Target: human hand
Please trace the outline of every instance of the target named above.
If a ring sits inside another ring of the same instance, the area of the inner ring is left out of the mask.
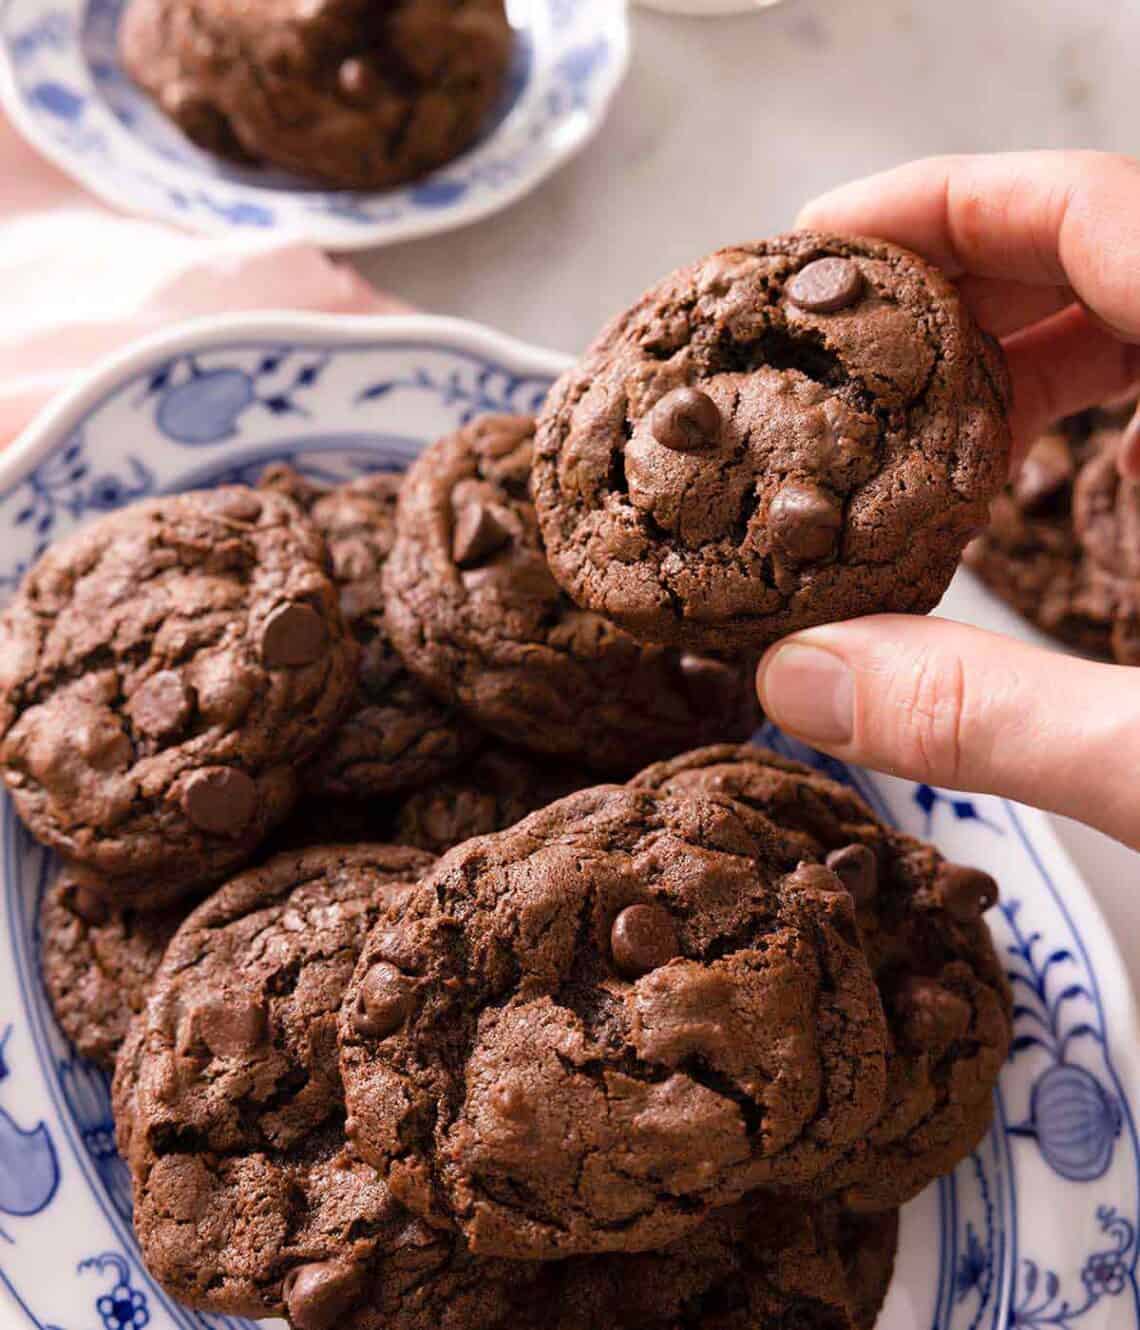
[[[795,735],[839,757],[937,785],[998,793],[1080,819],[1140,849],[1140,807],[1134,790],[1135,753],[1140,747],[1140,691],[1135,670],[1072,659],[949,622],[903,616],[878,616],[799,632],[768,650],[758,669],[759,696],[769,717]],[[877,236],[904,245],[939,265],[955,280],[982,326],[1003,340],[1014,385],[1014,466],[1039,434],[1059,417],[1127,395],[1140,379],[1140,162],[1103,153],[1045,153],[924,160],[841,189],[809,205],[798,220],[804,227]],[[1140,430],[1133,430],[1119,465],[1128,475],[1140,475]]]

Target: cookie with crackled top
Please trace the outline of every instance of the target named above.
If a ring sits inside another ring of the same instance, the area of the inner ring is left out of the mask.
[[[643,644],[598,615],[578,609],[559,588],[549,570],[529,492],[534,430],[533,417],[486,416],[432,445],[416,460],[406,477],[398,511],[396,543],[384,569],[389,633],[410,670],[439,697],[458,703],[478,724],[507,741],[625,776],[641,761],[715,739],[746,738],[759,718],[751,668]]]
[[[319,485],[280,463],[262,475],[260,486],[284,492],[300,504],[328,545],[332,572],[345,622],[361,649],[355,697],[334,734],[305,768],[303,779],[307,790],[325,799],[370,799],[424,787],[458,765],[479,746],[481,734],[454,706],[440,701],[415,681],[399,657],[387,632],[382,573],[394,541],[396,512],[403,476],[379,471],[331,488]]]
[[[887,243],[804,232],[726,249],[669,276],[611,324],[554,388],[540,417],[533,492],[552,571],[578,605],[605,615],[645,640],[720,651],[758,648],[806,626],[881,611],[927,612],[939,601],[969,538],[985,525],[988,504],[1006,477],[1009,447],[1007,375],[999,347],[979,331],[953,286],[924,260]]]
[[[268,163],[335,186],[367,190],[386,189],[432,170],[461,153],[476,137],[504,86],[513,43],[504,0],[309,0],[263,0],[255,6],[231,0],[132,0],[125,11],[118,38],[123,68],[189,138],[205,150],[242,161]]]
[[[1048,634],[1086,653],[1125,665],[1140,664],[1140,484],[1120,478],[1116,465],[1123,421],[1098,411],[1063,422],[1034,443],[1017,475],[994,502],[989,528],[966,549],[965,562],[998,596]]]
[[[499,834],[470,840],[442,858],[395,920],[382,921],[371,933],[342,1008],[341,1061],[354,1144],[384,1172],[396,1197],[431,1223],[457,1228],[474,1254],[529,1259],[658,1248],[695,1229],[709,1212],[757,1188],[805,1188],[843,1157],[883,1113],[887,1032],[881,1003],[857,934],[853,903],[836,874],[819,864],[800,864],[800,847],[753,810],[721,802],[663,797],[649,791],[605,786],[571,795]]]
[[[103,894],[154,909],[244,862],[293,804],[297,767],[331,735],[352,695],[358,650],[341,617],[322,539],[286,496],[232,486],[146,500],[100,518],[49,550],[32,568],[0,620],[0,771],[22,819],[34,836],[95,873]]]
[[[695,1325],[710,1330],[871,1330],[888,1288],[897,1244],[897,1213],[851,1216],[832,1206],[773,1206],[762,1201],[719,1210],[693,1233],[660,1251],[587,1257],[540,1263],[471,1257],[453,1235],[409,1221],[407,1230],[375,1264],[375,1276],[357,1306],[336,1320],[336,1330],[431,1330],[441,1324],[474,1330],[689,1330]]]
[[[135,1230],[148,1269],[172,1295],[194,1307],[257,1317],[289,1311],[298,1327],[316,1323],[316,1303],[327,1308],[359,1286],[380,1243],[394,1239],[406,1223],[376,1173],[353,1156],[345,1137],[343,1099],[336,1055],[337,1011],[368,929],[405,896],[432,858],[408,847],[358,845],[285,852],[231,880],[192,913],[170,942],[147,1001],[119,1056],[113,1087],[118,1145],[132,1172]]]
[[[141,1010],[167,945],[194,904],[182,899],[161,910],[143,911],[109,902],[88,873],[65,865],[41,901],[38,923],[41,973],[56,1019],[67,1038],[81,1055],[110,1072],[134,1016]]]
[[[805,857],[828,863],[851,892],[864,947],[883,1001],[890,1034],[887,1094],[883,1114],[851,1152],[816,1180],[819,1192],[838,1191],[846,1205],[870,1211],[904,1204],[935,1178],[949,1172],[976,1147],[992,1122],[994,1091],[1012,1039],[1011,995],[983,914],[999,899],[996,882],[980,870],[947,862],[933,847],[888,827],[853,790],[807,767],[755,746],[717,746],[664,761],[639,774],[632,784],[676,797],[697,796],[729,800],[760,812],[798,842]]]

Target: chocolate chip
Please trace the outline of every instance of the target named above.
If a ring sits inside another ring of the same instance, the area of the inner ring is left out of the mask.
[[[206,1045],[210,1052],[219,1057],[236,1056],[248,1053],[263,1045],[267,1027],[265,1010],[258,1004],[250,1001],[236,1000],[221,996],[215,1000],[204,1002],[193,1010],[190,1017],[192,1036]]]
[[[791,481],[782,486],[769,504],[768,523],[773,543],[781,554],[797,563],[817,562],[831,556],[835,550],[842,521],[842,513],[837,503],[814,485]]]
[[[363,106],[374,100],[379,89],[379,83],[374,71],[367,63],[355,56],[342,61],[337,71],[337,83],[339,91],[349,102]]]
[[[236,836],[246,828],[255,813],[257,801],[257,789],[250,776],[236,768],[220,766],[206,768],[194,773],[186,783],[182,797],[183,810],[193,825],[210,834]]]
[[[836,872],[822,864],[806,862],[801,862],[796,869],[786,880],[786,886],[797,889],[830,893],[842,892],[846,890],[846,885]]]
[[[133,746],[119,719],[102,706],[92,706],[80,703],[69,718],[68,731],[58,733],[58,745],[53,747],[52,758],[66,758],[69,748],[80,754],[86,763],[95,770],[104,773],[123,773],[131,766],[134,756]]]
[[[900,992],[899,1003],[903,1019],[903,1029],[910,1043],[922,1048],[943,1048],[968,1035],[971,1021],[971,1009],[966,1001],[934,980],[925,978],[914,978]]]
[[[1066,441],[1058,435],[1047,435],[1038,441],[1029,452],[1013,484],[1014,497],[1021,508],[1028,512],[1039,511],[1071,483],[1075,475],[1075,461]]]
[[[133,694],[127,704],[128,713],[136,729],[151,738],[164,738],[180,731],[189,719],[194,704],[191,692],[177,671],[163,670],[148,678]]]
[[[302,1266],[291,1272],[284,1281],[283,1294],[291,1323],[298,1330],[330,1330],[360,1302],[364,1292],[363,1274],[359,1267],[336,1261],[326,1261]]]
[[[466,568],[475,565],[507,543],[512,535],[491,506],[475,501],[462,506],[457,516],[454,531],[452,552],[454,561],[459,568]]]
[[[79,883],[67,894],[67,903],[73,914],[91,926],[97,927],[107,922],[109,915],[109,904],[90,886]]]
[[[826,859],[827,867],[837,875],[858,906],[868,904],[876,896],[878,883],[877,861],[874,852],[863,844],[855,843],[829,853]]]
[[[251,491],[241,487],[225,487],[212,492],[207,505],[216,516],[243,523],[253,523],[262,513],[262,501]]]
[[[313,663],[323,655],[328,639],[327,627],[322,617],[311,606],[300,603],[290,603],[279,607],[270,613],[262,631],[261,654],[263,662],[268,668],[299,667]]]
[[[999,889],[994,879],[990,875],[973,868],[943,862],[938,871],[935,883],[935,891],[940,905],[956,920],[966,923],[976,920],[999,900]]]
[[[722,426],[721,414],[715,402],[703,391],[690,387],[680,387],[668,393],[657,402],[650,413],[649,422],[650,431],[658,443],[669,450],[684,452],[698,450],[715,445],[719,439]]]
[[[685,652],[681,655],[678,664],[686,694],[693,708],[720,714],[741,693],[739,671],[721,661]]]
[[[406,980],[396,967],[386,962],[379,962],[371,968],[363,978],[353,1017],[353,1024],[358,1033],[370,1038],[381,1039],[391,1034],[402,1025],[408,1013],[410,997]]]
[[[521,1121],[530,1116],[529,1103],[525,1094],[517,1085],[498,1084],[492,1090],[490,1096],[493,1107],[500,1116],[513,1121]]]
[[[635,977],[645,974],[665,964],[679,953],[678,941],[672,918],[666,910],[656,905],[636,904],[621,911],[613,922],[611,933],[611,947],[614,961],[619,971],[628,976]]]
[[[854,304],[862,293],[864,282],[860,269],[852,260],[839,257],[826,257],[811,262],[792,277],[786,286],[789,299],[802,310],[812,313],[834,313]]]

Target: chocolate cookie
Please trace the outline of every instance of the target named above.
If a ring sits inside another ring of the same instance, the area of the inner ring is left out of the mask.
[[[825,1175],[820,1188],[842,1187],[845,1204],[862,1209],[885,1209],[903,1203],[970,1153],[990,1127],[997,1076],[1007,1056],[1011,1035],[1011,1006],[1008,988],[982,913],[997,901],[997,885],[983,872],[947,863],[935,849],[884,825],[852,790],[801,765],[758,748],[721,746],[682,756],[641,772],[634,785],[672,796],[722,798],[760,812],[800,843],[804,856],[825,860],[851,890],[865,949],[881,993],[891,1035],[886,1106],[881,1117],[847,1158]]]
[[[965,562],[999,596],[1044,631],[1088,654],[1131,666],[1140,660],[1140,485],[1120,479],[1115,465],[1121,430],[1086,415],[1063,424],[1037,442],[1024,461],[1018,476],[992,504],[990,528],[967,548]]]
[[[397,1198],[433,1223],[458,1227],[474,1253],[529,1258],[656,1248],[693,1229],[710,1210],[756,1188],[806,1186],[846,1153],[882,1115],[887,1034],[879,998],[856,933],[852,900],[834,873],[816,864],[797,869],[798,848],[765,819],[740,806],[608,786],[574,794],[501,833],[467,842],[447,855],[409,900],[400,921],[380,924],[370,936],[343,1006],[341,1060],[354,1143],[386,1174]]]
[[[640,757],[661,756],[712,738],[746,738],[756,726],[757,714],[752,669],[642,645],[597,615],[577,609],[550,576],[529,494],[534,421],[528,417],[487,416],[431,446],[409,470],[399,508],[397,541],[385,569],[390,633],[410,669],[440,697],[455,700],[484,727],[509,742],[568,757],[600,769],[628,774]]]
[[[622,1330],[775,1330],[780,1327],[826,1330],[870,1330],[884,1301],[894,1264],[898,1230],[897,1212],[866,1216],[846,1215],[833,1206],[813,1208],[761,1200],[718,1211],[689,1236],[660,1251],[634,1255],[570,1259],[547,1268],[557,1272],[548,1291],[549,1314],[541,1323],[553,1330],[594,1330],[601,1326]]]
[[[295,796],[295,768],[332,733],[351,695],[358,653],[345,629],[326,568],[324,543],[289,499],[236,486],[153,499],[110,513],[49,550],[29,572],[15,600],[0,617],[0,769],[22,818],[35,837],[98,873],[106,893],[153,909],[242,862],[287,812]]]
[[[798,628],[878,611],[926,612],[940,600],[967,540],[985,524],[987,505],[1005,478],[1009,446],[1007,377],[999,348],[979,332],[952,285],[920,259],[887,243],[800,233],[725,250],[668,277],[610,325],[548,397],[537,434],[534,497],[553,573],[580,606],[606,615],[644,639],[718,651],[758,648]]]
[[[152,979],[170,939],[191,909],[183,902],[164,910],[145,912],[109,904],[83,871],[65,867],[43,898],[39,919],[41,972],[58,1024],[79,1054],[110,1071],[133,1016],[142,1009]]]
[[[410,794],[398,807],[388,832],[390,840],[440,854],[469,839],[509,828],[531,812],[595,782],[586,771],[563,762],[491,744],[459,770]]]
[[[412,789],[432,781],[454,767],[476,748],[480,737],[475,727],[419,686],[405,668],[387,636],[381,573],[395,538],[395,515],[402,477],[388,473],[368,475],[331,490],[313,485],[289,467],[278,465],[262,476],[261,486],[285,492],[301,504],[328,545],[341,608],[346,624],[362,649],[355,701],[334,735],[305,770],[305,784],[314,794],[334,798],[368,798]]]
[[[133,1172],[135,1229],[148,1269],[173,1295],[193,1306],[257,1317],[292,1309],[296,1325],[317,1329],[318,1319],[302,1310],[312,1299],[330,1300],[341,1283],[356,1287],[379,1243],[393,1227],[392,1200],[377,1175],[345,1149],[343,1100],[336,1056],[336,1013],[367,930],[432,861],[410,848],[373,845],[285,853],[231,881],[193,912],[169,945],[145,1010],[135,1022],[117,1063],[113,1100],[119,1145]]]
[[[122,66],[189,138],[207,150],[241,160],[270,163],[335,186],[383,190],[425,173],[454,158],[474,140],[504,86],[513,42],[503,0],[388,0],[379,7],[368,0],[272,0],[253,6],[226,0],[131,0],[120,31]]]

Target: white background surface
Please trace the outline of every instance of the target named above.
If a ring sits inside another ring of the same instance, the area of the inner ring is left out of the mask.
[[[927,153],[1076,145],[1140,152],[1140,116],[1136,101],[1140,6],[1135,0],[788,0],[774,9],[738,18],[694,19],[635,11],[633,69],[600,136],[570,166],[513,209],[458,233],[396,247],[359,259],[365,273],[423,309],[473,317],[535,343],[574,352],[614,313],[671,268],[719,245],[786,228],[805,197],[847,178]],[[1084,829],[1068,825],[1061,832],[1102,905],[1126,957],[1135,987],[1140,987],[1140,859]],[[954,617],[987,618],[985,604],[959,590],[947,605]]]

